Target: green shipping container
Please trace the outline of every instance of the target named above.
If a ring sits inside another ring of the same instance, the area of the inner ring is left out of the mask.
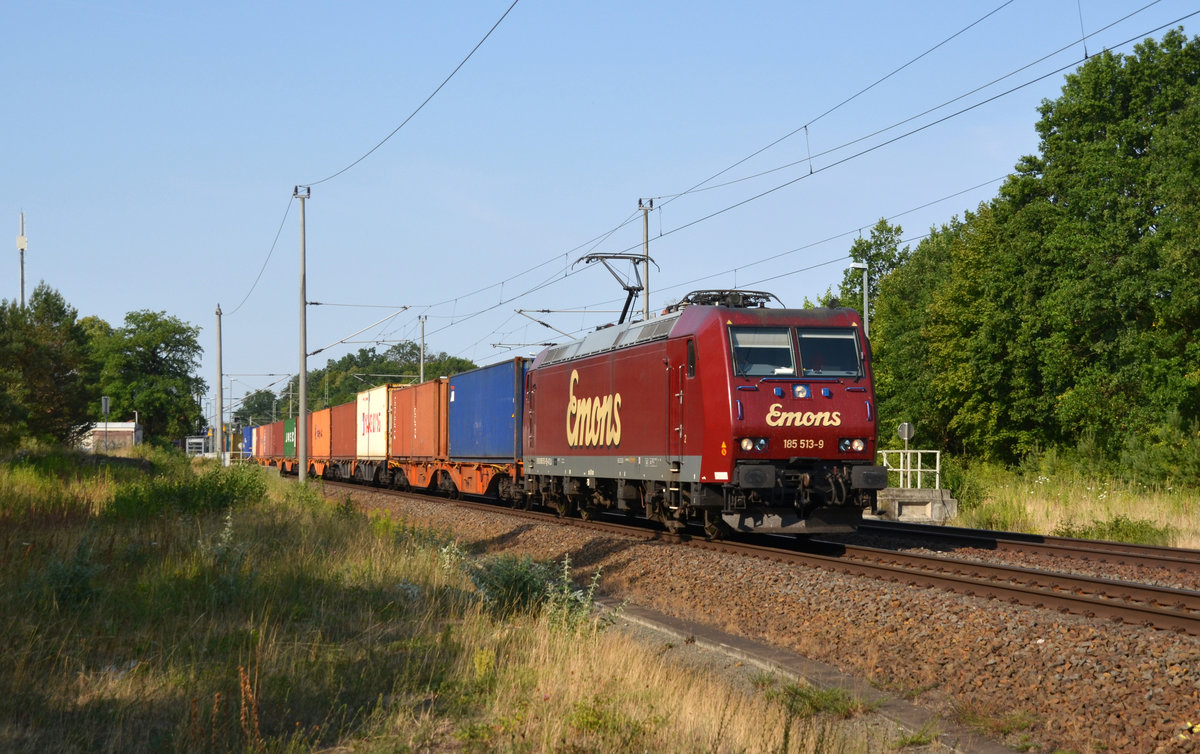
[[[295,458],[297,453],[296,444],[296,418],[284,419],[284,456],[287,458]]]

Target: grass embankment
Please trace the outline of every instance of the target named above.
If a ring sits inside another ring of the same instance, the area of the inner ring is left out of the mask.
[[[953,474],[950,489],[960,501],[959,516],[949,523],[954,525],[1030,533],[1192,548],[1200,548],[1200,491],[1166,484],[1157,486],[1125,481],[1069,467],[1009,469],[981,464]]]
[[[674,665],[669,646],[643,647],[596,622],[588,590],[578,591],[566,579],[570,568],[512,557],[478,558],[444,536],[402,522],[360,515],[348,502],[329,504],[313,489],[283,483],[252,468],[194,468],[177,455],[112,463],[52,454],[0,464],[0,749],[7,751],[304,751],[349,746],[356,751],[455,750],[484,751],[867,751],[900,744],[842,732],[836,720],[864,710],[846,694],[822,693],[762,675],[745,687]]]

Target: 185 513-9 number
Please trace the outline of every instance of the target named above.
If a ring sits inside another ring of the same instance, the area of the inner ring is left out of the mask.
[[[784,449],[823,449],[825,444],[824,440],[805,438],[784,438],[783,443]]]

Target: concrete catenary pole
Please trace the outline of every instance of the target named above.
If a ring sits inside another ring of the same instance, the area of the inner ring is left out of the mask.
[[[307,429],[307,376],[306,299],[306,254],[305,203],[311,192],[310,187],[295,186],[294,196],[300,201],[300,287],[299,336],[299,392],[296,425],[296,444],[298,464],[298,479],[301,484],[306,483],[308,466]]]
[[[225,466],[224,445],[223,405],[222,328],[222,313],[219,303],[216,310],[216,338],[217,342],[216,357],[217,380],[216,385],[216,420],[212,431],[212,435],[215,442],[218,461],[221,466]]]
[[[653,199],[649,199],[645,203],[639,198],[639,207],[643,213],[643,320],[648,321],[650,317],[650,287],[649,280],[650,274],[649,265],[650,259],[648,245],[648,213],[653,207]]]
[[[419,318],[421,325],[421,336],[419,360],[419,382],[424,383],[425,351],[425,326],[426,316],[422,314]]]
[[[867,263],[861,262],[855,262],[850,265],[850,269],[861,269],[863,278],[862,282],[863,298],[862,318],[863,320],[863,333],[865,337],[869,338],[869,313],[868,309],[869,303],[869,267]]]
[[[27,246],[27,239],[25,235],[23,211],[20,214],[20,227],[19,234],[16,241],[20,259],[20,305],[23,310],[25,306],[24,260],[24,257]]]

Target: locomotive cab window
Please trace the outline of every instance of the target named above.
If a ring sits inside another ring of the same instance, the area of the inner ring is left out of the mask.
[[[796,375],[794,354],[790,334],[786,328],[763,328],[731,327],[730,332],[734,374],[739,376],[756,377]]]
[[[861,377],[863,373],[856,331],[852,329],[819,329],[797,328],[797,337],[800,350],[801,372],[804,377]]]
[[[696,369],[696,354],[694,341],[690,339],[687,342],[687,354],[686,373],[689,378],[695,377]]]

